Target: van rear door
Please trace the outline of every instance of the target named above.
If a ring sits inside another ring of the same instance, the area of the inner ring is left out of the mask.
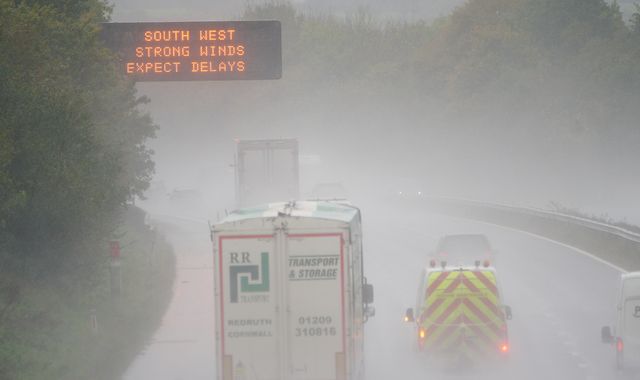
[[[626,353],[630,353],[631,349],[635,353],[640,354],[640,296],[627,297],[624,302],[623,321],[623,334],[622,336]]]

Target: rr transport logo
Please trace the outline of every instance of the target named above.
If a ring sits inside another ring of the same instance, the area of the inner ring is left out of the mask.
[[[254,293],[267,292],[270,290],[269,281],[269,257],[268,252],[261,252],[261,264],[252,264],[249,252],[244,252],[240,253],[232,252],[230,258],[229,276],[230,276],[230,303],[247,302],[266,302],[268,299],[268,295],[243,296],[239,293]]]

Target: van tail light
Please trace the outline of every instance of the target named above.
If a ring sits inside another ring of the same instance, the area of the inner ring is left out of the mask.
[[[418,331],[418,347],[421,352],[424,349],[425,345],[426,336],[427,332],[425,328],[424,327],[420,327]]]
[[[622,338],[617,338],[616,343],[616,350],[621,353],[624,349],[624,344]]]

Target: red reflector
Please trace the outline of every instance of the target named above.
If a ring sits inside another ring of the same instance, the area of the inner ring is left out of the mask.
[[[234,375],[233,374],[233,360],[231,355],[224,355],[223,359],[222,368],[223,368],[222,373],[222,379],[225,380],[233,380]]]
[[[620,338],[618,338],[616,344],[616,348],[618,352],[623,352],[624,348],[623,340]]]
[[[344,380],[347,378],[346,373],[346,363],[345,354],[342,352],[337,352],[335,356],[336,370],[336,379],[339,380]]]

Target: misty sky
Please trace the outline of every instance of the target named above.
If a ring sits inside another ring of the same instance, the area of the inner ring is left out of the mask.
[[[221,20],[238,18],[246,4],[261,3],[256,1],[193,0],[186,0],[179,2],[167,0],[115,0],[111,2],[115,5],[113,16],[113,21],[127,22],[142,21],[176,21],[199,20]],[[404,18],[414,19],[419,18],[430,20],[447,14],[457,6],[463,4],[465,0],[432,0],[428,1],[404,0],[390,2],[381,0],[364,1],[360,0],[298,0],[292,2],[303,9],[328,13],[335,13],[340,14],[352,12],[358,9],[364,9],[380,17],[397,19]]]
[[[124,22],[147,21],[171,21],[228,20],[237,19],[247,4],[258,4],[263,2],[252,0],[243,1],[211,0],[184,0],[179,2],[168,0],[112,0],[111,3],[115,5],[113,16],[113,21]],[[464,4],[466,0],[396,0],[392,1],[378,0],[295,0],[290,2],[302,9],[327,13],[341,14],[353,12],[359,9],[364,9],[380,18],[395,19],[417,19],[432,20],[448,14],[456,7]],[[626,15],[630,15],[634,8],[634,0],[618,0],[622,10]]]

